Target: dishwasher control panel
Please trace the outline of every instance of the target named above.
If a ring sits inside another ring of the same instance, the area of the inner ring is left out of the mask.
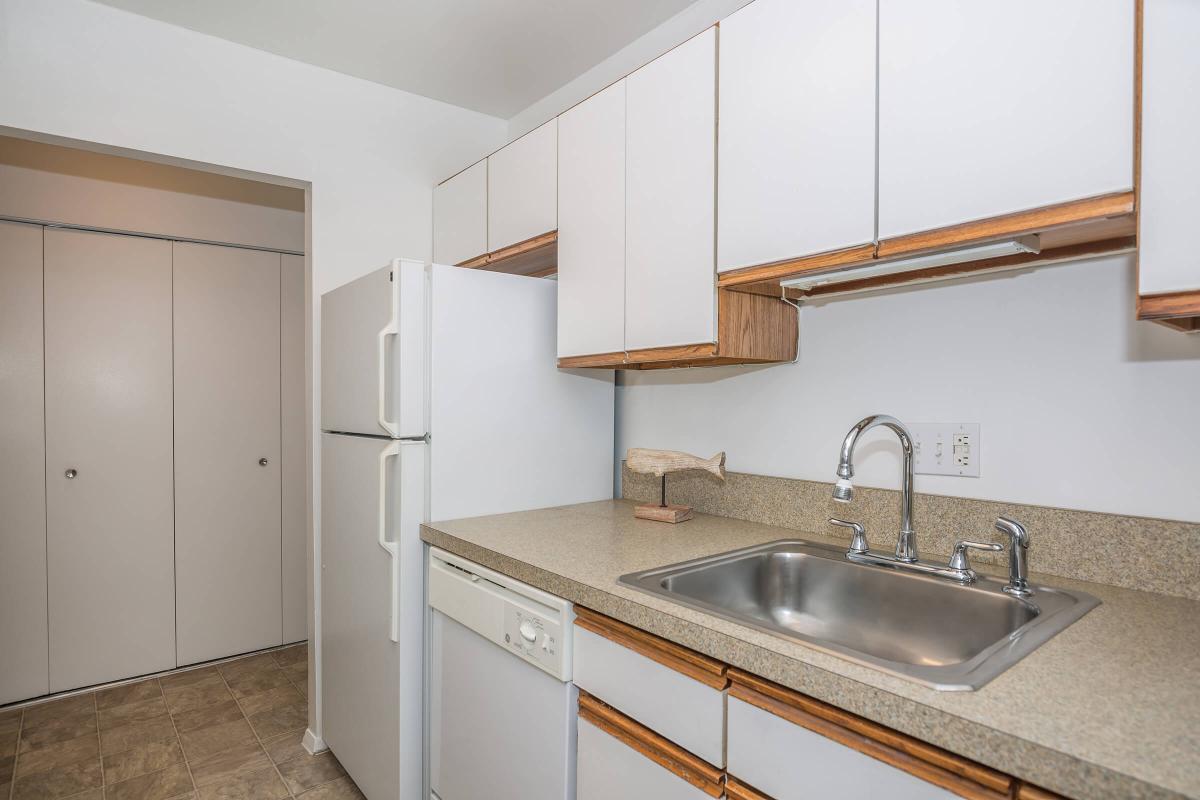
[[[560,674],[562,666],[562,639],[564,635],[560,621],[508,602],[505,609],[504,646],[513,653],[537,664],[553,674]]]

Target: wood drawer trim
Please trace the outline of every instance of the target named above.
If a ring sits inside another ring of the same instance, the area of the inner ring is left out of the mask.
[[[732,667],[728,672],[732,683],[729,695],[810,730],[971,800],[998,800],[1012,796],[1014,780],[1009,776],[946,751]]]
[[[646,727],[624,715],[581,690],[579,694],[578,716],[625,744],[712,797],[720,797],[724,788],[722,784],[723,771],[696,756]]]
[[[761,793],[749,786],[739,781],[733,776],[729,775],[726,780],[726,797],[730,800],[773,800],[769,796]]]
[[[586,608],[577,606],[575,624],[580,627],[719,691],[724,690],[729,684],[726,664]]]
[[[1061,795],[1040,788],[1029,784],[1023,784],[1018,790],[1016,794],[1016,800],[1068,800]]]

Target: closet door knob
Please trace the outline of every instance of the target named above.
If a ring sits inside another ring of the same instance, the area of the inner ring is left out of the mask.
[[[263,457],[258,460],[258,464],[263,467],[267,466],[269,462],[267,457]]]
[[[76,468],[68,468],[64,474],[66,479],[74,479],[78,474]]]

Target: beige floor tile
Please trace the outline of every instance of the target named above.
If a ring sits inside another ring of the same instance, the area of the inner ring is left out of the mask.
[[[300,644],[275,651],[272,655],[280,667],[299,662],[307,662],[308,648],[306,644]]]
[[[204,707],[179,713],[173,714],[176,726],[180,734],[219,724],[242,719],[243,715],[237,703],[233,699],[224,703]]]
[[[0,785],[8,786],[14,777],[15,765],[15,755],[0,757]],[[0,790],[0,798],[7,800],[7,796]]]
[[[307,678],[308,672],[307,661],[300,662],[288,665],[282,668],[282,670],[287,678],[294,684],[307,684]]]
[[[311,757],[304,748],[302,743],[305,729],[301,728],[264,741],[263,745],[272,761],[277,764],[299,757]]]
[[[225,750],[253,743],[257,741],[248,723],[244,718],[180,734],[185,756],[189,762],[201,760]]]
[[[90,707],[94,709],[95,700],[92,693],[74,696],[46,702],[28,707],[24,710],[24,728],[31,728],[46,722]]]
[[[151,698],[110,707],[101,710],[98,715],[100,729],[104,730],[151,719],[167,713],[167,709],[162,696]]]
[[[101,754],[107,756],[154,742],[175,738],[175,729],[170,717],[165,715],[101,731]]]
[[[273,708],[249,716],[249,722],[259,738],[264,740],[298,728],[306,724],[308,719],[308,703],[300,699],[299,703]]]
[[[293,684],[299,693],[308,700],[308,687],[307,680],[303,682],[295,682]]]
[[[282,706],[292,705],[303,702],[303,697],[290,685],[278,687],[264,692],[251,695],[240,700],[240,704],[244,713],[248,717],[263,711]]]
[[[58,768],[76,762],[99,757],[99,746],[98,737],[94,734],[87,734],[77,738],[40,747],[21,754],[17,767],[21,776],[49,769]]]
[[[162,697],[162,691],[156,678],[135,683],[126,684],[97,692],[96,697],[97,708],[103,711],[104,709]]]
[[[319,786],[296,796],[307,800],[359,800],[365,797],[348,776]]]
[[[199,788],[196,795],[199,800],[272,800],[289,797],[288,788],[282,783],[273,765],[261,769],[230,776],[218,782]]]
[[[216,668],[211,666],[191,669],[161,677],[159,681],[164,693],[171,689],[176,689],[209,679],[218,675]]]
[[[103,800],[103,789],[98,787],[90,789],[78,794],[72,795],[61,800]],[[1,792],[0,797],[4,797]]]
[[[197,787],[203,787],[215,783],[226,781],[242,773],[260,770],[271,765],[271,761],[257,742],[243,744],[216,753],[206,758],[191,761],[190,765],[194,781]]]
[[[164,688],[164,694],[168,710],[173,714],[228,702],[234,698],[228,690],[224,681],[219,674],[214,671],[205,677],[181,686],[173,686]]]
[[[225,677],[229,687],[239,699],[254,694],[268,691],[272,689],[286,687],[291,685],[285,674],[273,665],[271,668],[241,673]]]
[[[0,712],[0,734],[9,734],[16,733],[20,727],[22,714],[22,710],[12,710],[10,711]]]
[[[272,653],[262,653],[217,665],[217,670],[227,679],[236,676],[259,671],[278,668]]]
[[[15,727],[11,732],[0,732],[0,756],[10,756],[16,753],[18,735],[18,731]]]
[[[76,738],[96,731],[96,714],[94,706],[90,708],[85,705],[41,721],[35,725],[24,724],[21,731],[19,749],[23,752],[51,744]]]
[[[101,785],[102,781],[100,760],[96,758],[57,768],[21,776],[15,782],[13,788],[13,800],[50,800],[67,797]]]
[[[103,758],[102,762],[105,784],[114,784],[136,777],[158,771],[183,762],[183,753],[177,740],[174,738],[141,745]]]
[[[278,765],[278,769],[291,791],[297,795],[314,786],[331,781],[345,774],[344,770],[329,751],[313,756],[306,756],[288,761]]]
[[[8,799],[11,792],[11,783],[0,783],[0,798]]]
[[[186,765],[178,764],[162,770],[133,778],[105,787],[105,800],[167,800],[191,791],[193,788]]]

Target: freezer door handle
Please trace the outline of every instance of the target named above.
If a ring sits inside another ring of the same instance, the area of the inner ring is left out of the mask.
[[[387,504],[389,495],[388,488],[388,461],[400,455],[400,442],[390,442],[380,454],[379,469],[378,544],[389,556],[391,598],[389,611],[390,623],[389,635],[392,642],[398,642],[399,608],[400,555],[397,543],[388,538]]]
[[[378,423],[385,432],[394,437],[399,436],[399,425],[388,419],[387,399],[389,363],[387,355],[387,338],[399,335],[399,278],[393,273],[389,285],[391,289],[391,316],[388,323],[379,331],[377,347],[378,363],[377,368],[378,390]]]

